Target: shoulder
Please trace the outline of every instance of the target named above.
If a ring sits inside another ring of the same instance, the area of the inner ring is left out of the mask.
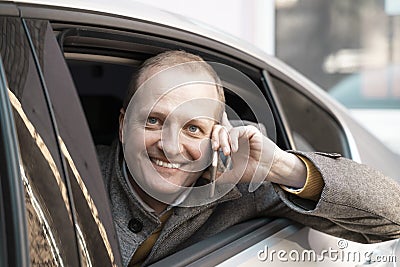
[[[118,142],[114,142],[111,146],[104,145],[100,145],[96,146],[97,155],[103,177],[107,183],[109,180],[111,175],[112,175],[116,159],[116,156],[118,148]]]
[[[103,145],[97,145],[96,148],[96,150],[99,162],[102,165],[108,160],[111,154],[112,148],[111,146]]]

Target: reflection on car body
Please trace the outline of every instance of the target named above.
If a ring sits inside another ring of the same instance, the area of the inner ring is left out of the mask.
[[[56,266],[64,266],[63,260],[60,254],[59,244],[58,239],[56,242],[55,234],[48,219],[49,217],[48,212],[45,208],[34,189],[32,188],[30,180],[27,175],[23,163],[20,166],[20,171],[25,191],[25,202],[27,214],[26,216],[29,230],[30,250],[31,261],[37,264],[48,264]],[[69,205],[66,188],[57,169],[54,161],[51,155],[39,134],[36,132],[35,128],[24,113],[20,104],[13,93],[9,90],[10,101],[19,116],[18,119],[22,120],[31,137],[26,139],[35,141],[37,147],[41,153],[41,155],[36,155],[34,158],[38,159],[43,157],[48,164],[48,167],[52,172],[64,201],[67,205],[67,209],[69,210]]]

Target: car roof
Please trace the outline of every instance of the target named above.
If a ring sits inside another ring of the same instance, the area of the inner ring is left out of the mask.
[[[0,2],[9,2],[27,4],[31,5],[60,7],[85,11],[96,12],[126,17],[155,24],[163,25],[169,27],[178,29],[182,31],[190,32],[208,39],[213,40],[233,48],[249,56],[263,64],[267,63],[269,69],[273,69],[292,77],[300,85],[308,91],[310,88],[314,93],[318,92],[326,101],[330,102],[326,96],[326,92],[292,68],[277,58],[264,52],[255,46],[239,38],[219,30],[217,30],[213,27],[197,20],[167,11],[160,9],[156,7],[131,0],[115,0],[111,6],[109,0],[15,0],[0,0]]]
[[[249,56],[263,64],[267,63],[269,67],[294,78],[304,88],[312,88],[313,92],[318,91],[320,94],[325,95],[324,91],[295,70],[277,58],[266,53],[252,44],[230,34],[216,29],[210,25],[188,17],[164,10],[160,9],[156,7],[131,0],[115,0],[111,6],[109,0],[15,0],[0,0],[0,2],[8,2],[26,4],[32,5],[60,7],[85,11],[96,12],[126,17],[155,24],[163,25],[169,27],[178,29],[182,31],[190,32],[208,39],[213,40],[233,48]]]
[[[130,0],[121,0],[113,1],[113,5],[110,5],[110,1],[106,0],[19,0],[3,0],[1,1],[9,2],[60,7],[92,11],[127,17],[180,29],[184,31],[191,32],[201,36],[209,38],[225,44],[242,51],[260,60],[264,61],[268,60],[268,62],[275,59],[253,45],[239,38],[219,30],[215,30],[212,26],[194,19],[170,12],[153,6]]]

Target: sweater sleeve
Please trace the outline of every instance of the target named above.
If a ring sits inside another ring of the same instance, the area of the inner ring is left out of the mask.
[[[324,182],[322,178],[321,174],[317,169],[312,163],[312,162],[305,157],[298,155],[297,156],[302,160],[306,167],[307,171],[307,175],[305,185],[301,188],[292,188],[282,185],[280,185],[282,189],[288,192],[296,195],[302,198],[308,199],[316,201],[320,196],[324,186]]]

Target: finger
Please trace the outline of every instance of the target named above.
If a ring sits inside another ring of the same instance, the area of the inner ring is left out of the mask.
[[[229,134],[230,134],[230,138],[231,144],[232,152],[235,153],[238,151],[239,147],[239,138],[241,135],[241,129],[239,129],[243,127],[236,127],[232,129]]]
[[[231,156],[228,156],[226,162],[225,167],[226,165],[226,170],[230,170],[232,167],[232,160]]]
[[[219,133],[223,127],[220,125],[214,125],[211,136],[212,144],[212,149],[214,150],[218,150],[220,146],[219,139]]]
[[[239,148],[239,139],[244,137],[248,139],[249,140],[256,134],[260,133],[261,134],[257,128],[251,125],[246,125],[248,126],[241,126],[232,128],[232,129],[229,133],[230,137],[232,152],[237,152]]]
[[[227,130],[224,128],[222,128],[219,132],[219,139],[220,147],[221,147],[224,154],[226,156],[230,155],[231,151],[230,137]]]
[[[223,125],[229,132],[233,127],[228,119],[227,114],[228,113],[224,112],[222,118],[222,120],[221,125]]]

